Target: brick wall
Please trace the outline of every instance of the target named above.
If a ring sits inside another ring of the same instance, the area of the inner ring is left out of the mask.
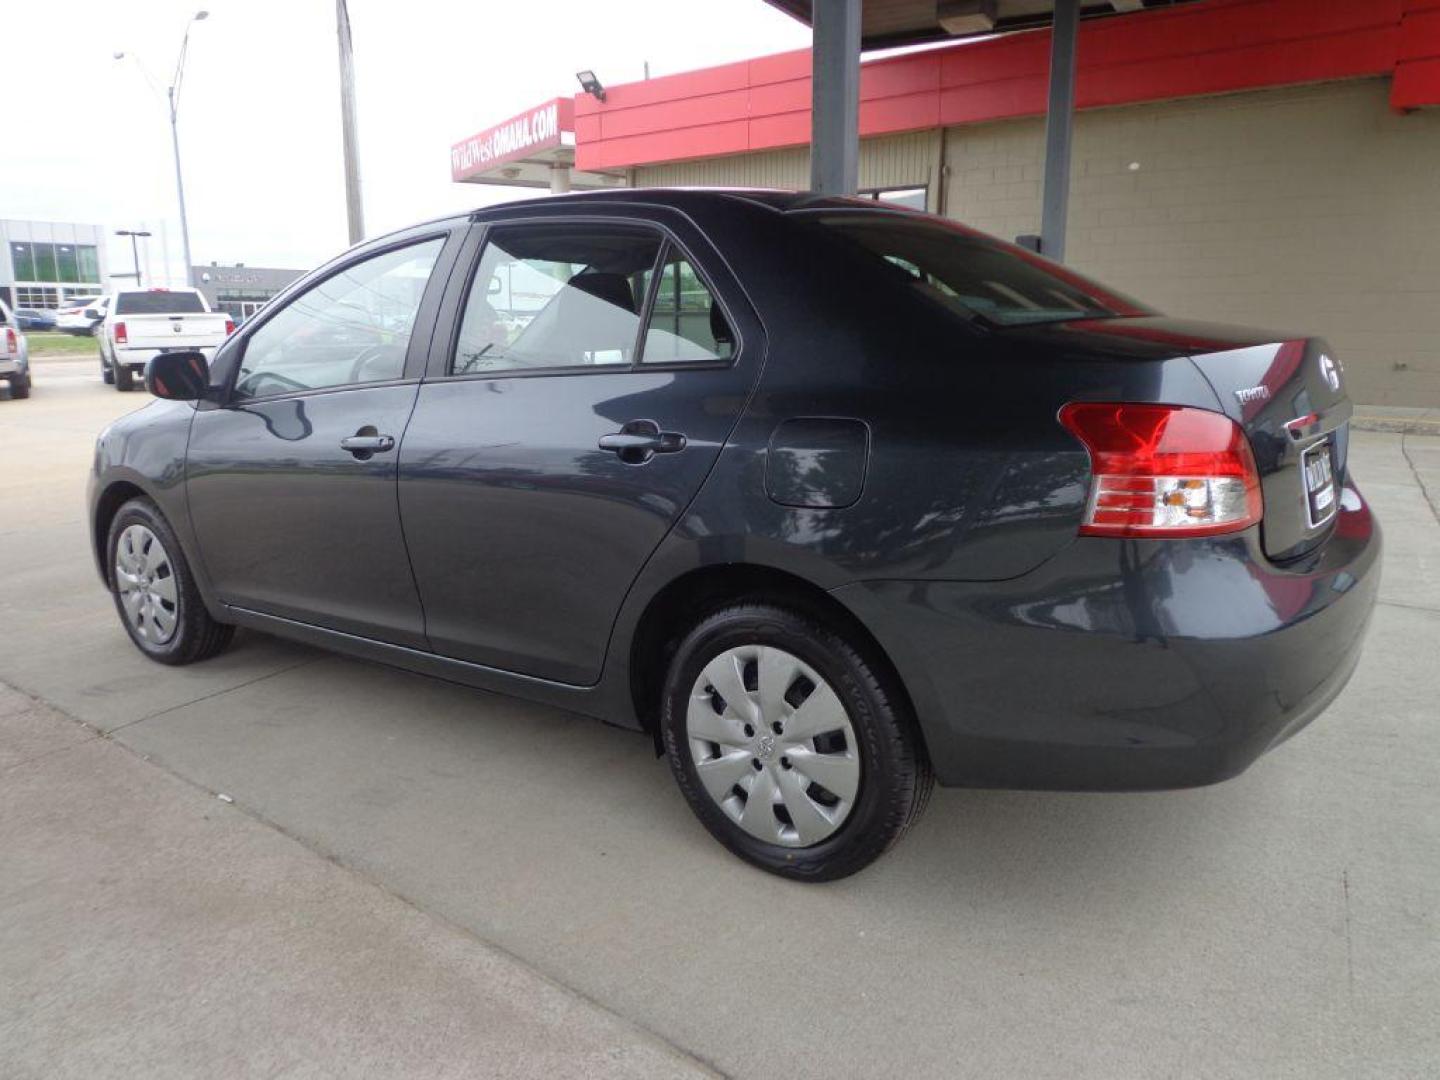
[[[1440,407],[1440,111],[1395,114],[1389,107],[1389,79],[1364,80],[1091,111],[1077,116],[1067,263],[1170,314],[1322,334],[1345,361],[1353,398],[1364,403]],[[1038,231],[1044,122],[1022,120],[953,128],[948,134],[946,214],[1005,238]]]

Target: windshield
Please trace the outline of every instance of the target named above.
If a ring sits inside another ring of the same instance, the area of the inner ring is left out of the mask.
[[[850,240],[909,279],[915,289],[963,317],[979,318],[999,326],[1023,325],[1071,320],[1154,314],[1153,310],[1033,253],[935,217],[859,210],[806,212],[798,215]]]
[[[192,292],[158,290],[142,292],[120,293],[115,304],[115,314],[166,314],[203,313],[205,309],[199,294]]]

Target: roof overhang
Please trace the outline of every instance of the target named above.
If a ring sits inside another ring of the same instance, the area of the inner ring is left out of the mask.
[[[624,173],[574,171],[575,143],[573,98],[555,98],[453,144],[450,153],[452,180],[458,182],[525,187],[550,188],[554,169],[570,169],[569,186],[576,189],[616,187],[624,185]]]
[[[890,48],[1050,26],[1054,20],[1054,0],[862,0],[861,43],[863,50]],[[1081,17],[1121,14],[1191,2],[1187,0],[1081,0]],[[815,0],[766,0],[773,6],[807,24],[811,24]]]

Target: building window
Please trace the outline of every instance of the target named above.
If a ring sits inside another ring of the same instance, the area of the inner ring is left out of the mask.
[[[11,243],[11,250],[12,263],[16,280],[36,280],[33,246],[29,244]]]
[[[78,270],[78,276],[77,280],[85,282],[98,282],[101,277],[98,259],[98,251],[95,245],[78,245],[76,251]]]
[[[15,280],[44,283],[63,283],[98,282],[100,277],[97,246],[47,243],[11,243],[11,252]]]
[[[22,307],[53,310],[58,307],[59,295],[57,289],[52,287],[17,286],[15,291],[16,297],[16,307]]]
[[[860,197],[877,201],[882,201],[896,204],[920,211],[927,210],[927,187],[922,187],[873,189],[860,192]]]

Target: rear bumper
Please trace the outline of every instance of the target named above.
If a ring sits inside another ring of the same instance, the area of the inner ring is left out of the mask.
[[[1318,715],[1344,687],[1358,659],[1380,582],[1380,531],[1357,489],[1347,484],[1332,537],[1302,559],[1280,566],[1265,559],[1256,530],[1214,540],[1134,541],[1082,538],[1032,573],[1005,582],[864,582],[844,587],[833,593],[870,627],[897,667],[914,701],[938,778],[947,785],[1058,790],[1141,790],[1196,786],[1230,778]]]
[[[146,365],[153,358],[165,352],[184,351],[198,351],[206,357],[207,361],[213,358],[216,349],[214,345],[198,346],[185,346],[181,345],[162,348],[116,347],[113,350],[114,363],[118,366],[130,368],[137,373],[142,373]]]

